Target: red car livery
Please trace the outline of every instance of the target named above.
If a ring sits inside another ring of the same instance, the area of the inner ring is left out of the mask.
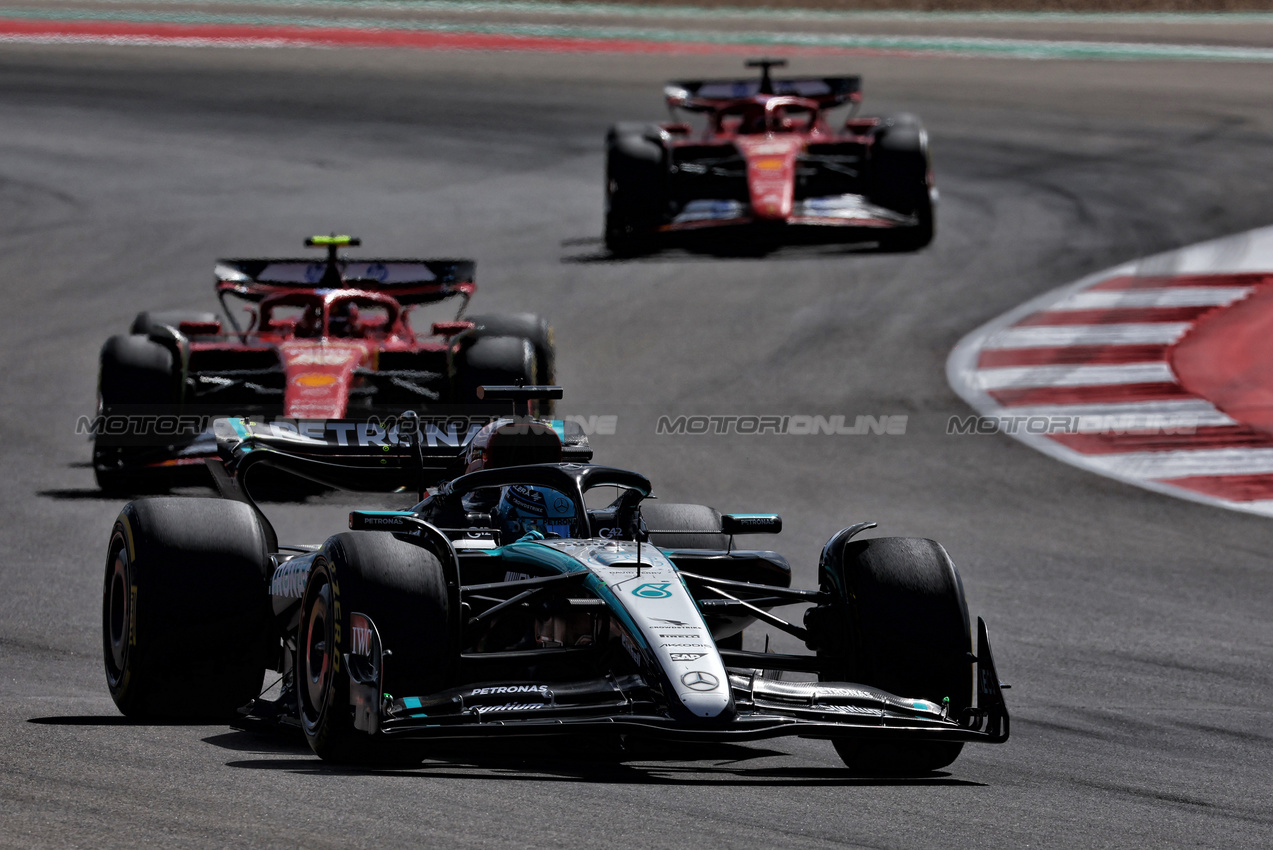
[[[654,249],[659,237],[678,232],[746,226],[769,237],[813,236],[818,239],[876,242],[884,250],[918,250],[933,239],[935,191],[925,129],[913,114],[858,118],[855,113],[861,97],[859,76],[772,79],[769,70],[786,62],[766,59],[746,63],[763,69],[760,80],[693,81],[673,82],[664,87],[669,108],[703,115],[705,124],[698,133],[687,123],[619,123],[607,136],[606,245],[615,254],[629,254]],[[848,115],[835,127],[828,114],[837,107],[848,107]]]
[[[554,355],[551,331],[544,319],[528,314],[463,316],[475,289],[473,261],[442,259],[346,259],[337,249],[361,243],[352,237],[314,237],[307,245],[327,248],[327,259],[230,259],[216,264],[216,290],[225,314],[144,312],[137,316],[130,333],[109,338],[102,350],[93,464],[101,487],[132,490],[142,481],[157,482],[214,454],[210,420],[224,415],[326,420],[442,409],[476,403],[479,385],[553,384]],[[418,327],[412,323],[413,311],[451,299],[460,301],[453,318]],[[247,320],[236,320],[232,299],[246,306]]]

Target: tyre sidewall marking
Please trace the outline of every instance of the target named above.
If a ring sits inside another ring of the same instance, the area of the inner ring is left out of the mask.
[[[122,695],[128,693],[136,660],[137,632],[136,622],[137,590],[133,555],[135,551],[130,524],[126,515],[122,515],[117,523],[108,552],[107,572],[103,603],[104,654],[109,658],[111,637],[109,619],[110,593],[113,586],[116,563],[121,557],[124,561],[124,570],[126,578],[127,630],[126,649],[123,660],[117,671],[117,679],[113,674],[113,658],[106,660],[108,681],[112,693]]]

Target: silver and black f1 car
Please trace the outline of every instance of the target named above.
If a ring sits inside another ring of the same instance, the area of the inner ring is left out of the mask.
[[[936,193],[925,128],[914,115],[856,116],[861,97],[859,76],[771,78],[770,67],[786,65],[784,60],[762,59],[746,63],[762,69],[760,79],[676,81],[664,87],[668,108],[703,116],[701,129],[679,121],[656,124],[626,122],[615,125],[607,135],[605,243],[613,253],[621,255],[653,250],[665,237],[747,229],[746,245],[781,240],[876,242],[882,250],[913,251],[928,245],[933,237]],[[833,124],[830,112],[841,106],[850,113]]]
[[[959,575],[941,545],[926,539],[858,537],[874,524],[854,524],[832,535],[820,555],[818,589],[792,589],[790,564],[776,552],[738,548],[734,536],[780,532],[781,518],[654,501],[650,480],[636,472],[562,459],[562,442],[554,429],[526,419],[494,422],[471,471],[431,490],[408,511],[352,511],[348,530],[312,545],[280,546],[269,523],[240,487],[247,469],[260,461],[337,478],[341,467],[308,442],[269,436],[241,420],[218,421],[224,499],[144,499],[127,504],[115,525],[106,565],[103,610],[105,664],[111,695],[128,717],[219,717],[251,703],[251,714],[297,725],[320,758],[349,762],[419,761],[434,741],[505,736],[625,735],[685,742],[744,741],[789,735],[829,739],[852,770],[877,773],[924,773],[953,763],[965,742],[1004,742],[1010,725],[983,620],[972,633]],[[742,632],[758,622],[798,637],[811,652],[791,655],[743,650]],[[282,697],[255,703],[267,667],[283,675]],[[369,447],[368,454],[399,454],[398,447]],[[351,482],[362,482],[369,467],[351,468]]]

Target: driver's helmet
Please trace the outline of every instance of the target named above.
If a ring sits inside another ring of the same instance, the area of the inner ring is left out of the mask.
[[[516,540],[531,532],[537,532],[545,536],[576,538],[578,522],[575,503],[569,497],[554,489],[530,485],[514,484],[503,488],[499,501],[492,511],[492,518],[501,531],[503,542]]]

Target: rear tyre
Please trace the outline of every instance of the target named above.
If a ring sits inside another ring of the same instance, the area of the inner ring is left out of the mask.
[[[873,202],[902,214],[914,216],[917,222],[914,226],[881,231],[879,242],[881,251],[916,251],[930,244],[935,234],[931,157],[929,152],[927,132],[918,118],[910,114],[899,114],[884,118],[884,126],[876,132],[873,148],[869,196]]]
[[[818,653],[834,659],[836,668],[822,678],[871,685],[902,697],[918,697],[939,703],[949,698],[950,717],[959,718],[972,701],[971,637],[967,607],[960,578],[945,550],[934,541],[918,538],[880,538],[848,542],[838,574],[822,577],[841,598],[845,617],[836,645]],[[842,760],[855,772],[886,775],[927,773],[951,764],[962,750],[962,742],[856,741],[850,739],[833,742]]]
[[[607,136],[605,246],[612,254],[622,257],[639,255],[654,250],[655,229],[661,223],[666,201],[666,169],[663,145],[658,140],[662,131],[655,125],[621,123],[612,127]]]
[[[472,338],[479,339],[490,337],[519,337],[530,342],[534,350],[535,362],[535,376],[532,383],[546,386],[555,384],[555,347],[553,331],[547,320],[534,314],[522,313],[518,314],[503,314],[475,315],[468,318],[477,325]],[[553,400],[538,401],[536,414],[544,419],[552,416]]]
[[[310,747],[323,760],[348,763],[417,764],[423,755],[419,748],[355,730],[343,653],[349,652],[350,614],[363,613],[375,623],[384,647],[393,651],[384,663],[384,691],[400,696],[425,695],[446,688],[446,668],[458,651],[448,626],[449,604],[442,565],[435,555],[384,532],[349,532],[332,536],[316,559],[305,589],[297,646],[296,680],[301,724]]]
[[[236,710],[260,693],[270,643],[266,537],[258,518],[247,504],[217,499],[161,498],[129,502],[116,521],[108,550],[103,593],[103,646],[106,675],[111,696],[123,714],[132,719],[217,720],[233,717]]]
[[[721,532],[721,514],[715,509],[706,505],[666,503],[656,502],[641,503],[641,514],[649,535],[649,541],[656,546],[671,549],[725,549],[728,545],[729,537]]]
[[[178,391],[173,354],[169,349],[140,335],[117,335],[108,339],[101,350],[98,387],[100,412],[108,418],[140,413],[160,415],[177,412]],[[136,454],[139,448],[118,437],[112,429],[104,429],[94,437],[93,464],[97,483],[102,490],[113,493],[139,492],[154,483],[130,467],[130,456]]]
[[[508,336],[478,337],[462,348],[455,358],[454,373],[455,398],[462,403],[471,403],[477,400],[476,392],[479,387],[491,385],[530,385],[535,383],[538,368],[534,345],[526,338]]]

